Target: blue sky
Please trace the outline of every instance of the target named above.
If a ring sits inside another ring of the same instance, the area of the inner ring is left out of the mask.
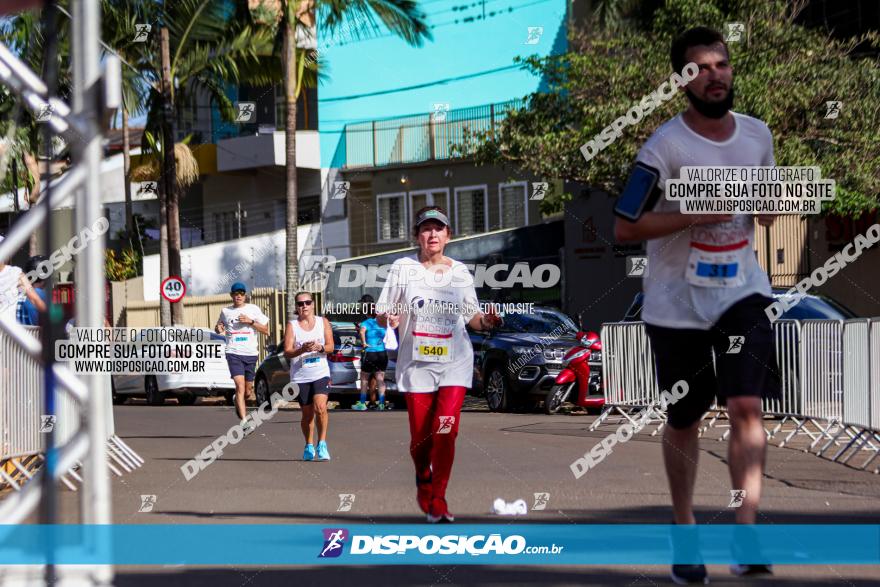
[[[565,50],[566,0],[493,0],[465,2],[429,0],[421,4],[428,17],[434,38],[420,47],[411,47],[398,38],[390,35],[346,44],[344,30],[330,39],[319,29],[318,47],[329,66],[326,71],[330,79],[319,88],[319,117],[322,136],[322,161],[326,165],[335,150],[342,128],[349,122],[429,112],[433,103],[448,103],[451,109],[494,103],[524,96],[538,89],[542,79],[520,69],[508,69],[516,56],[557,53]],[[536,44],[527,44],[530,27],[542,27],[543,31]],[[353,97],[382,91],[383,94],[370,97]],[[422,85],[427,87],[394,91],[403,88]],[[486,18],[482,18],[484,6]]]

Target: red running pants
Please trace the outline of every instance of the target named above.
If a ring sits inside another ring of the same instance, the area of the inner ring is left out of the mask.
[[[425,393],[407,393],[407,404],[411,437],[410,452],[415,465],[417,477],[422,480],[432,476],[433,497],[444,499],[454,460],[455,444],[460,422],[460,413],[466,392],[466,388],[462,386],[441,386],[437,392]]]

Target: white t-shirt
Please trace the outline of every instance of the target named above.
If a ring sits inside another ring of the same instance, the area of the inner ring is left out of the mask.
[[[253,304],[246,304],[239,308],[228,306],[222,309],[220,317],[218,321],[222,323],[225,329],[227,342],[226,347],[226,353],[247,356],[258,356],[258,334],[250,323],[244,324],[237,319],[242,315],[254,320],[261,325],[269,324],[269,318],[263,313],[259,307]]]
[[[433,270],[426,269],[418,260],[415,254],[396,260],[390,270],[377,304],[377,311],[381,313],[395,313],[400,316],[398,352],[395,377],[398,389],[403,392],[423,393],[436,391],[440,386],[456,386],[471,387],[474,365],[473,348],[465,326],[478,312],[478,303],[473,278],[466,266],[455,260],[435,278]]]
[[[318,380],[325,377],[330,377],[329,365],[325,354],[320,352],[309,352],[290,359],[290,373],[291,381],[298,383],[306,383]],[[299,349],[306,342],[315,341],[322,345],[326,344],[324,318],[316,315],[314,327],[310,330],[305,330],[296,319],[291,321],[295,340],[294,349]]]
[[[646,275],[643,279],[644,301],[642,319],[649,324],[664,327],[708,330],[731,305],[752,294],[772,295],[768,277],[758,264],[754,251],[754,221],[751,215],[737,215],[731,221],[718,224],[695,226],[689,230],[650,240],[647,244],[648,263]],[[659,187],[665,192],[665,180],[678,178],[682,166],[775,166],[771,133],[767,125],[758,119],[733,112],[736,127],[732,136],[723,142],[712,141],[690,129],[679,115],[662,125],[648,140],[636,159],[660,170]],[[705,255],[720,257],[735,270],[735,279],[716,279],[717,285],[707,286],[709,279],[699,276],[694,268]],[[653,210],[662,212],[679,211],[679,202],[667,201],[663,192]]]
[[[20,295],[19,278],[23,271],[18,267],[10,265],[6,265],[0,272],[0,317],[6,318],[12,322],[16,322],[16,310]]]

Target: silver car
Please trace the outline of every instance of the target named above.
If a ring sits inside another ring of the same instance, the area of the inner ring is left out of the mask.
[[[358,399],[360,391],[361,358],[363,352],[357,324],[350,322],[331,322],[334,341],[334,352],[327,356],[330,369],[331,388],[330,400],[339,400],[343,407],[348,407]],[[283,356],[283,345],[267,345],[268,356],[258,367],[255,382],[254,394],[258,405],[267,400],[272,393],[279,393],[290,381],[290,364],[288,359]],[[389,361],[385,374],[386,388],[386,397],[397,406],[405,406],[405,399],[397,391],[394,379],[396,351],[388,351]]]
[[[145,397],[149,405],[163,405],[167,396],[176,397],[180,405],[192,405],[198,396],[226,396],[232,394],[235,388],[225,357],[225,338],[208,329],[202,328],[205,340],[209,339],[220,346],[220,358],[206,360],[206,370],[201,373],[183,373],[177,374],[169,373],[153,375],[113,375],[111,379],[114,404],[123,404],[131,397],[138,396]],[[155,329],[140,329],[140,333]]]

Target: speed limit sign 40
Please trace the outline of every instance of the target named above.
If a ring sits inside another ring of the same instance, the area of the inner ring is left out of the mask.
[[[186,287],[185,284],[181,278],[176,276],[170,276],[161,283],[160,292],[163,297],[171,303],[175,303],[181,301],[185,295],[186,291]]]

